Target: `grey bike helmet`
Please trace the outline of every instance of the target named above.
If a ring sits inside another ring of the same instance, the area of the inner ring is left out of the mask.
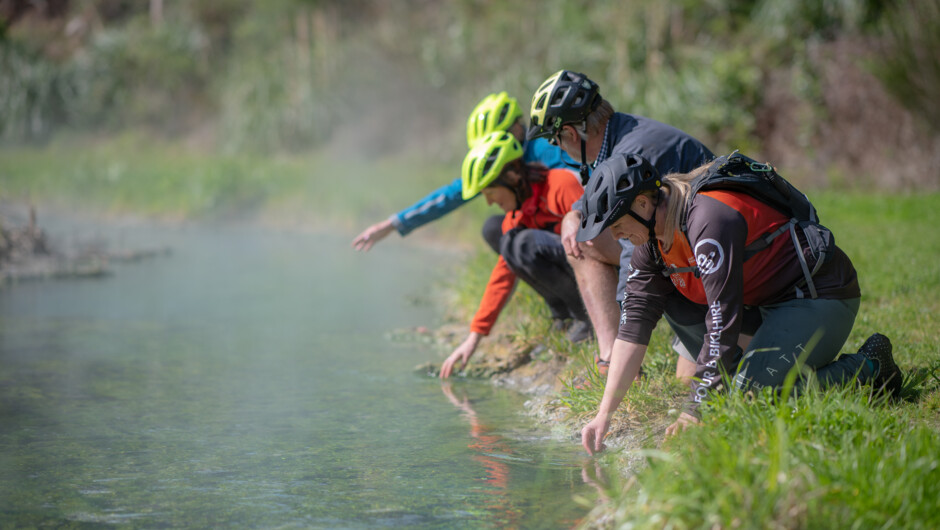
[[[527,133],[527,139],[542,137],[552,137],[566,124],[583,122],[591,112],[599,106],[602,100],[598,85],[583,74],[562,69],[544,81],[533,96],[530,115],[531,123]]]
[[[614,154],[596,167],[582,199],[582,221],[576,237],[576,241],[585,241],[593,239],[602,231],[624,215],[629,214],[633,216],[652,231],[651,221],[641,219],[630,208],[634,200],[642,191],[657,190],[661,185],[660,172],[647,160],[638,154]]]

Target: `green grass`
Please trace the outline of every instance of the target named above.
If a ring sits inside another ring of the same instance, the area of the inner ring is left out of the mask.
[[[767,528],[936,528],[940,521],[935,502],[940,492],[940,434],[928,425],[912,423],[903,410],[913,404],[895,407],[878,403],[871,405],[867,394],[854,388],[825,392],[811,391],[780,405],[767,395],[752,400],[740,395],[719,398],[704,416],[704,426],[681,434],[664,445],[665,453],[654,453],[629,487],[617,493],[611,509],[617,522],[629,522],[636,528],[689,528],[714,527]]]
[[[903,402],[896,403],[874,398],[868,389],[848,388],[821,392],[813,388],[781,403],[769,396],[722,396],[704,410],[704,424],[663,443],[663,431],[688,392],[673,378],[675,357],[669,348],[669,327],[662,321],[654,333],[644,365],[647,378],[633,386],[613,419],[614,430],[631,433],[645,445],[612,452],[602,459],[616,467],[635,467],[635,453],[645,456],[645,462],[626,483],[618,480],[607,488],[612,500],[601,509],[615,527],[647,528],[758,527],[805,528],[933,528],[940,524],[935,502],[940,496],[940,333],[940,263],[940,194],[894,195],[818,191],[810,194],[824,223],[834,231],[838,245],[850,256],[857,270],[863,294],[861,309],[844,351],[855,351],[871,333],[882,332],[893,340],[896,360],[906,374]],[[575,359],[560,399],[568,408],[571,427],[578,428],[594,415],[603,391],[602,380],[593,368],[593,349],[553,342],[553,346]],[[532,325],[513,324],[514,319],[543,319],[534,294],[521,289],[507,308],[508,326],[516,325],[518,341],[545,342]],[[471,262],[458,291],[479,293],[489,271],[483,260]]]
[[[0,198],[51,204],[77,210],[119,214],[134,213],[166,218],[216,220],[262,216],[270,219],[325,225],[348,232],[360,229],[414,203],[420,197],[459,176],[459,165],[430,160],[410,154],[374,159],[322,150],[297,154],[262,155],[250,153],[225,154],[190,148],[178,143],[158,141],[148,134],[127,133],[109,138],[62,137],[45,148],[26,147],[0,148]],[[461,240],[477,240],[481,221],[489,212],[484,201],[479,200],[422,231],[454,235]]]

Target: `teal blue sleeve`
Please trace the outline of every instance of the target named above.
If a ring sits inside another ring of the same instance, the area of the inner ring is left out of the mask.
[[[432,192],[411,206],[399,212],[391,217],[391,222],[402,236],[423,225],[433,221],[453,211],[461,206],[466,202],[462,197],[462,185],[461,178],[459,177],[450,183]]]
[[[462,206],[465,202],[462,197],[462,180],[458,177],[448,184],[432,192],[411,206],[397,213],[390,218],[391,222],[402,236],[423,225],[438,219]],[[544,137],[525,142],[523,158],[526,162],[537,162],[551,168],[577,169],[576,165],[561,148],[551,145]]]

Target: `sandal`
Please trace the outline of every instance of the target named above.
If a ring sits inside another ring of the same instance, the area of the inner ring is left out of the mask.
[[[610,365],[609,361],[602,360],[597,354],[594,357],[595,364],[599,373],[603,376],[606,376],[609,370]]]

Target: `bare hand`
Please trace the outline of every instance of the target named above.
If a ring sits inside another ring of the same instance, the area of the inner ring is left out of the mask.
[[[582,215],[580,211],[572,210],[565,215],[562,221],[560,234],[562,244],[567,255],[577,259],[582,259],[584,256],[579,242],[576,239],[577,234],[580,227],[581,219]]]
[[[676,421],[667,428],[665,434],[667,438],[680,432],[693,425],[696,425],[700,423],[699,419],[685,412],[682,412]]]
[[[373,245],[381,240],[391,233],[394,227],[389,219],[381,222],[373,224],[361,233],[353,240],[352,245],[357,251],[367,251],[371,249]]]
[[[609,428],[609,420],[604,416],[598,415],[582,429],[581,435],[582,445],[585,448],[589,455],[593,455],[598,452],[602,451],[607,447],[603,442]]]
[[[481,337],[478,333],[471,332],[469,336],[465,339],[443,363],[439,377],[446,380],[454,371],[454,366],[459,360],[460,364],[458,371],[462,371],[466,366],[470,358],[473,354]]]

